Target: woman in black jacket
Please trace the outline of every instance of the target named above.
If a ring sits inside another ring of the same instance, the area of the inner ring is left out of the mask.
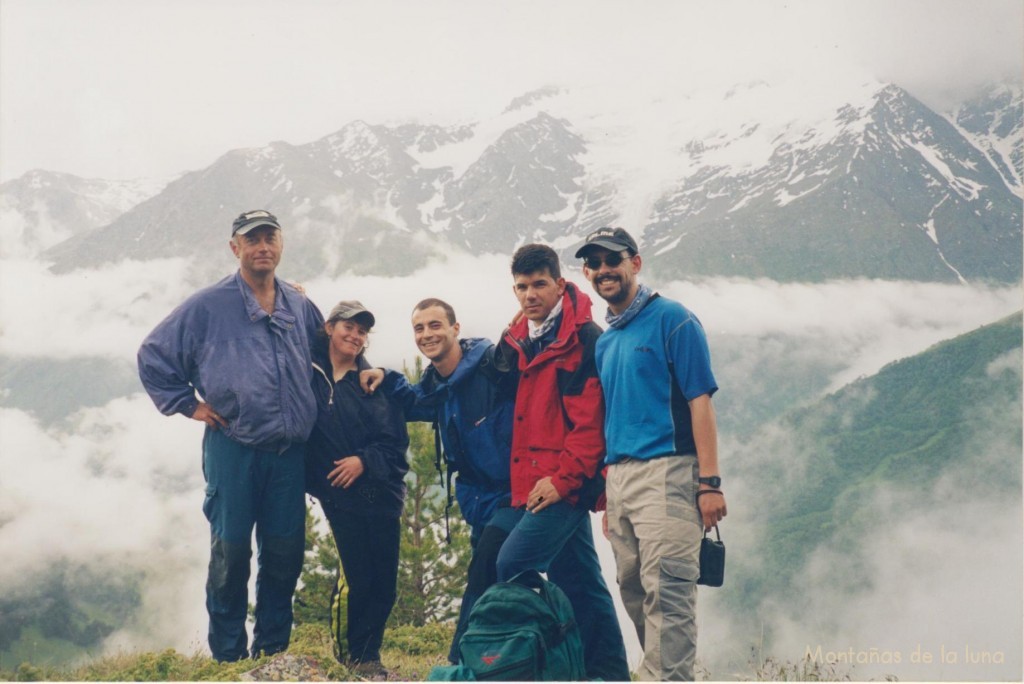
[[[395,602],[399,554],[400,520],[405,494],[404,477],[408,470],[406,452],[409,442],[403,415],[382,392],[367,396],[359,387],[358,374],[370,330],[375,322],[374,316],[357,301],[340,301],[332,310],[322,332],[313,343],[313,387],[318,406],[317,421],[307,447],[306,490],[320,501],[333,533],[348,587],[347,638],[351,662],[362,676],[385,675],[379,653],[386,621]]]

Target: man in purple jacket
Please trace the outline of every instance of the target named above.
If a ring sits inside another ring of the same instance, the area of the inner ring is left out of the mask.
[[[203,440],[203,469],[207,485],[203,510],[211,526],[211,553],[206,590],[211,652],[218,661],[234,661],[249,655],[246,622],[252,531],[256,529],[258,570],[252,655],[276,653],[288,647],[292,622],[292,597],[304,559],[304,448],[317,416],[311,378],[310,338],[324,324],[321,313],[301,292],[274,277],[284,247],[281,227],[273,214],[259,209],[241,214],[232,224],[230,246],[239,262],[239,271],[189,297],[149,334],[137,353],[140,379],[159,410],[166,415],[180,414],[206,424]]]

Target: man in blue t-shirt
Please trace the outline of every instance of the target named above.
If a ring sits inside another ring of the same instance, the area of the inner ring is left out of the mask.
[[[607,527],[617,565],[617,576],[624,605],[635,626],[644,652],[638,675],[641,680],[693,680],[696,648],[695,606],[702,530],[711,530],[727,513],[718,467],[716,422],[711,397],[717,389],[704,330],[696,316],[679,303],[660,296],[636,279],[643,263],[634,239],[622,228],[602,228],[590,234],[575,256],[584,260],[584,273],[596,292],[608,303],[607,329],[596,342],[596,361],[606,404]]]

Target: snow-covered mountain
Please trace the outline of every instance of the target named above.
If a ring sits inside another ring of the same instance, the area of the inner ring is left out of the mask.
[[[653,100],[611,96],[593,89],[546,88],[516,98],[504,111],[487,120],[448,126],[414,124],[386,126],[357,121],[322,139],[298,146],[282,142],[227,153],[208,168],[180,177],[155,196],[98,228],[77,234],[45,253],[59,272],[117,261],[172,256],[195,257],[197,279],[206,279],[231,267],[225,243],[232,218],[243,210],[262,206],[276,212],[286,227],[288,274],[303,278],[344,272],[404,275],[448,251],[509,253],[523,242],[544,240],[568,257],[585,234],[599,225],[624,225],[641,239],[648,274],[667,278],[731,275],[803,282],[855,277],[940,281],[1018,281],[1021,276],[1021,87],[1001,87],[943,117],[895,85],[868,80],[821,89],[804,84],[748,83],[720,92],[669,93]]]
[[[1024,124],[1024,103],[1021,89],[1003,85],[998,85],[964,103],[948,116],[956,124],[964,135],[988,156],[992,164],[1003,177],[1009,187],[1019,195],[1024,195]]]
[[[740,146],[764,144],[766,137],[748,143],[743,136],[758,137],[759,122],[711,141],[700,140],[688,149],[698,169],[659,199],[645,234],[653,250],[650,266],[666,275],[710,274],[764,276],[779,280],[817,281],[838,277],[864,277],[934,281],[977,280],[1016,281],[1021,275],[1021,202],[988,157],[949,122],[898,87],[888,84],[836,109],[820,119],[773,135],[768,161],[741,169],[720,160]]]
[[[81,178],[70,174],[39,170],[33,170],[16,179],[0,184],[0,257],[30,257],[77,234],[108,224],[125,212],[146,199],[159,193],[166,185],[168,181],[147,179],[123,181],[112,181]]]

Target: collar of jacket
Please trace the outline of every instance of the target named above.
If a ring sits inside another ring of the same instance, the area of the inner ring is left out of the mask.
[[[532,364],[537,359],[559,351],[568,346],[575,339],[577,330],[584,325],[592,320],[592,302],[587,294],[583,292],[573,283],[567,281],[562,298],[562,320],[555,340],[531,361]],[[525,351],[530,343],[527,318],[523,317],[514,325],[510,328],[507,334],[511,341],[519,350],[522,358],[527,358]]]
[[[422,387],[424,394],[423,400],[430,400],[438,398],[437,395],[448,388],[457,386],[473,374],[479,366],[484,357],[487,350],[492,344],[488,338],[465,338],[459,340],[462,356],[454,372],[447,378],[442,378],[432,365],[424,372]]]
[[[329,339],[327,336],[319,331],[314,335],[310,345],[310,350],[312,362],[312,366],[314,370],[314,376],[322,378],[329,390],[329,395],[328,406],[333,405],[334,384],[333,377],[333,370],[328,351]]]
[[[294,314],[290,309],[290,302],[286,293],[286,288],[282,286],[276,277],[274,278],[275,296],[274,310],[270,315],[260,306],[251,288],[242,277],[239,269],[235,275],[235,281],[239,288],[246,310],[247,315],[251,321],[255,322],[268,317],[271,323],[287,330],[295,326],[297,320]]]
[[[328,389],[328,406],[333,406],[334,383],[329,375],[322,365],[321,365],[314,360],[312,366],[315,372],[315,375],[319,375],[326,382]],[[328,369],[330,366],[328,363]]]
[[[329,405],[333,404],[333,390],[336,383],[333,379],[333,367],[330,360],[328,347],[331,341],[323,330],[314,335],[310,345],[310,350],[313,368],[325,381],[330,389],[329,400]],[[365,357],[365,353],[361,353],[357,358],[355,372],[356,374],[371,367]]]

